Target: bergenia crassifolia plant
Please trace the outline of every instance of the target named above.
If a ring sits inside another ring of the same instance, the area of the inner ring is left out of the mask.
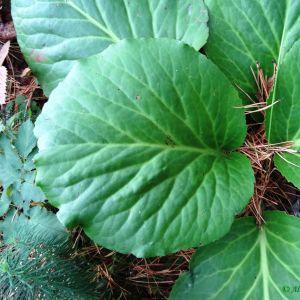
[[[288,293],[300,282],[300,222],[297,218],[278,211],[262,212],[263,222],[257,227],[254,217],[242,217],[234,221],[236,215],[244,210],[255,191],[255,179],[250,160],[240,148],[245,141],[247,129],[244,107],[258,107],[264,114],[266,146],[273,150],[275,166],[294,187],[300,188],[300,18],[300,0],[294,0],[200,0],[92,0],[88,1],[72,0],[12,0],[13,16],[21,48],[27,61],[49,98],[35,125],[35,133],[38,139],[39,153],[36,158],[37,181],[51,204],[59,209],[58,218],[68,229],[80,225],[91,239],[99,245],[124,253],[132,253],[139,257],[159,256],[193,247],[199,247],[191,262],[191,271],[180,277],[171,294],[172,299],[297,299],[297,293]],[[258,83],[263,92],[258,104],[249,103],[255,98]],[[258,64],[263,78],[257,83],[252,73]],[[252,114],[252,120],[261,119],[256,114]]]

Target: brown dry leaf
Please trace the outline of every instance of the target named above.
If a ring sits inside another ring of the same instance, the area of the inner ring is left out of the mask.
[[[7,70],[4,66],[0,66],[0,105],[4,105],[6,101],[6,93],[7,75]]]
[[[31,71],[32,70],[28,67],[27,67],[22,71],[21,76],[21,78],[23,78],[29,75],[30,75]]]
[[[3,63],[8,54],[10,46],[10,41],[9,41],[5,43],[2,47],[0,51],[0,65],[1,67]]]
[[[6,102],[6,95],[7,77],[7,69],[3,66],[2,65],[9,52],[10,46],[10,41],[7,41],[2,47],[0,51],[0,105],[4,105]]]

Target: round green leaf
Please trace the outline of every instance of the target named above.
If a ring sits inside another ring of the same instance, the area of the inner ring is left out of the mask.
[[[235,214],[245,207],[253,191],[253,173],[247,157],[233,151],[242,144],[245,137],[246,128],[243,110],[235,108],[241,104],[236,91],[219,69],[203,56],[190,47],[174,40],[164,39],[124,40],[110,47],[101,54],[82,61],[75,66],[67,77],[53,92],[36,124],[36,132],[40,153],[37,160],[37,181],[52,204],[60,208],[58,216],[62,223],[69,227],[80,224],[94,241],[106,247],[125,253],[131,252],[138,256],[148,256],[161,255],[212,241],[223,235],[229,230]]]
[[[255,220],[250,217],[237,220],[228,235],[222,239],[208,246],[200,247],[191,260],[191,270],[180,277],[173,288],[170,299],[175,300],[187,299],[191,300],[206,299],[264,299],[268,300],[275,299],[299,299],[300,265],[300,220],[293,216],[289,216],[281,212],[267,212],[265,216],[266,224],[260,229],[255,226]]]
[[[12,12],[20,46],[28,63],[38,78],[47,95],[66,76],[76,60],[99,53],[111,44],[125,38],[150,37],[167,37],[182,40],[198,50],[205,44],[208,36],[208,29],[207,25],[208,17],[207,11],[202,0],[115,0],[111,1],[103,0],[90,0],[86,1],[78,0],[12,0]]]

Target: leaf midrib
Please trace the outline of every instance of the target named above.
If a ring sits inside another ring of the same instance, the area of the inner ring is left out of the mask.
[[[252,254],[255,250],[259,241],[260,240],[256,240],[256,241],[249,251],[239,263],[238,265],[233,268],[233,271],[229,277],[226,281],[221,287],[211,298],[212,299],[217,299],[218,295],[227,287],[230,285],[231,281],[239,270]],[[268,298],[267,300],[269,300]]]
[[[105,33],[111,38],[112,42],[116,43],[121,40],[118,37],[110,30],[104,26],[99,22],[83,11],[81,8],[74,4],[75,3],[69,0],[69,1],[65,3],[75,10],[84,17],[92,24],[99,28],[99,29]]]
[[[209,155],[216,156],[216,157],[221,156],[227,156],[227,154],[232,152],[226,151],[221,149],[217,150],[210,148],[204,149],[206,148],[198,148],[190,146],[180,145],[168,146],[168,145],[149,143],[108,143],[88,142],[83,142],[85,143],[80,143],[78,144],[74,143],[70,143],[63,145],[55,145],[55,148],[73,147],[80,146],[98,146],[107,148],[110,147],[120,147],[125,148],[123,147],[129,148],[140,147],[157,148],[165,150],[173,151],[192,152]],[[51,149],[50,147],[48,150]]]
[[[269,271],[267,253],[267,242],[265,233],[264,229],[261,229],[259,233],[259,237],[260,253],[260,258],[261,262],[260,269],[260,273],[262,274],[263,286],[263,291],[264,299],[266,300],[270,300],[269,289],[269,288],[268,284],[270,275]]]

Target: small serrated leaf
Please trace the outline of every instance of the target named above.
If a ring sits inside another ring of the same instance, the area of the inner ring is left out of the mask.
[[[36,139],[33,133],[33,129],[34,127],[33,123],[29,120],[28,120],[22,124],[19,130],[17,138],[15,145],[20,155],[24,158],[26,158],[36,146]]]
[[[0,139],[0,182],[2,182],[3,186],[6,187],[19,180],[21,175],[20,170],[22,166],[22,163],[19,157],[12,147],[10,142],[5,136],[1,136]]]
[[[25,182],[24,182],[21,187],[21,193],[23,201],[27,201],[28,200],[30,201],[41,202],[45,200],[45,197],[41,189],[34,184],[33,183]]]
[[[2,193],[1,197],[0,198],[0,214],[1,218],[4,214],[6,214],[8,210],[11,203],[11,199],[10,201],[7,191],[8,190],[4,190]]]
[[[1,120],[0,121],[0,133],[4,132],[5,128],[5,127]]]

